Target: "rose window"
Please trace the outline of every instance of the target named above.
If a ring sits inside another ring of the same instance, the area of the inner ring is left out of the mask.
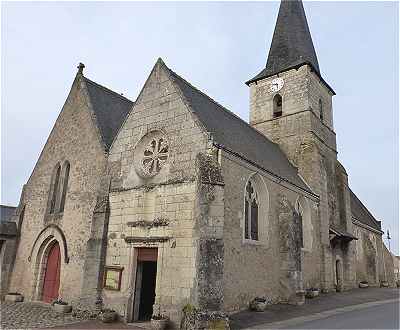
[[[168,144],[166,140],[161,137],[153,138],[145,149],[144,149],[142,161],[142,170],[146,176],[153,176],[158,173],[166,162],[168,158]]]

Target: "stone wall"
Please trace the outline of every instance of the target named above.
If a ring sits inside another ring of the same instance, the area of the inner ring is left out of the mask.
[[[354,227],[355,234],[358,238],[355,251],[356,257],[356,272],[357,282],[364,281],[368,281],[369,285],[374,286],[379,286],[383,282],[388,282],[391,287],[395,286],[394,265],[392,256],[383,242],[382,238],[382,234],[375,230],[370,229],[357,221]]]
[[[280,251],[280,242],[285,241],[288,231],[281,232],[279,223],[280,215],[285,213],[279,207],[280,196],[284,196],[291,208],[288,221],[291,227],[294,223],[293,211],[296,200],[301,194],[285,187],[277,183],[270,177],[237,158],[222,152],[221,164],[225,185],[225,208],[224,231],[224,310],[230,312],[247,308],[250,301],[256,297],[266,296],[274,302],[283,301],[287,302],[296,289],[288,281],[287,266],[289,265],[283,255],[286,251]],[[244,240],[244,197],[246,184],[250,177],[259,182],[257,186],[260,206],[259,217],[259,241]],[[283,268],[287,271],[283,277],[281,272]]]
[[[279,77],[284,80],[284,86],[279,92],[271,92],[270,87],[271,81],[278,77],[277,75],[266,78],[250,85],[250,124],[254,125],[269,120],[273,119],[273,99],[276,94],[282,95],[282,108],[283,116],[288,115],[307,110],[311,110],[319,122],[319,100],[321,99],[323,107],[323,122],[327,129],[333,130],[332,94],[326,87],[314,72],[311,71],[309,65],[304,65],[299,68],[280,73]]]
[[[24,195],[20,203],[20,207],[25,207],[24,219],[21,225],[21,243],[18,248],[15,265],[13,271],[10,290],[21,292],[27,300],[40,300],[41,283],[39,279],[43,277],[44,260],[42,259],[44,246],[39,245],[48,243],[48,237],[52,235],[61,240],[60,231],[64,234],[67,247],[68,259],[65,253],[63,242],[59,242],[62,252],[59,294],[65,300],[74,304],[78,302],[81,293],[82,281],[82,271],[85,258],[86,244],[89,236],[93,211],[95,204],[100,181],[106,167],[106,158],[97,129],[94,125],[89,108],[88,99],[84,86],[78,76],[74,83],[64,106],[54,126],[31,175],[24,189]],[[53,216],[48,216],[48,210],[49,192],[53,173],[57,163],[63,164],[67,159],[70,164],[70,170],[65,208],[63,213],[58,213]]]
[[[304,273],[304,281],[311,286],[316,286],[326,290],[334,290],[334,271],[332,267],[335,252],[331,248],[329,236],[329,226],[338,226],[344,230],[352,232],[351,214],[347,186],[347,174],[337,161],[336,136],[333,130],[332,101],[332,94],[329,90],[311,70],[307,65],[278,74],[285,82],[283,87],[279,93],[282,97],[282,116],[277,118],[272,117],[273,98],[275,94],[270,89],[270,83],[275,76],[267,78],[250,85],[250,124],[280,146],[290,160],[298,168],[299,173],[319,199],[318,209],[311,211],[312,226],[318,233],[311,249],[303,253]],[[352,246],[343,250],[346,255],[345,269],[347,282],[346,287],[354,286],[354,280],[350,274],[351,268]],[[319,116],[319,98],[323,103],[324,118],[322,122]]]
[[[384,266],[382,262],[383,258],[382,249],[382,241],[381,236],[378,232],[374,232],[363,227],[355,225],[354,229],[355,235],[358,239],[356,242],[356,250],[355,248],[356,255],[356,274],[357,282],[364,281],[368,281],[369,284],[373,286],[378,286],[381,278],[384,277]]]
[[[383,243],[383,255],[385,266],[384,270],[386,274],[383,276],[383,281],[387,281],[390,287],[396,287],[395,266],[393,262],[393,258],[392,255],[385,245]],[[382,279],[382,274],[381,277]],[[385,275],[386,275],[386,279],[385,276]]]
[[[189,303],[196,304],[201,303],[201,291],[196,280],[201,281],[201,272],[209,266],[197,255],[220,249],[218,243],[205,240],[210,235],[204,216],[201,201],[204,187],[200,183],[200,176],[199,154],[207,154],[210,146],[208,135],[188,108],[170,77],[169,73],[162,62],[158,61],[143,88],[132,111],[121,129],[110,151],[109,167],[113,174],[110,195],[110,212],[106,266],[116,266],[123,267],[121,291],[103,290],[103,298],[105,305],[114,308],[127,320],[131,321],[135,316],[135,288],[137,260],[137,247],[158,247],[156,287],[155,313],[160,312],[169,316],[173,326],[179,325],[183,306]],[[159,168],[145,167],[144,156],[150,155],[149,151],[152,141],[162,141],[165,155]],[[210,209],[213,228],[222,227],[221,216],[218,210]],[[213,203],[221,203],[221,192],[216,192]]]

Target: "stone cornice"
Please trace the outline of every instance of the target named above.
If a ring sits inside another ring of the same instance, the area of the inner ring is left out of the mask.
[[[383,235],[384,232],[380,230],[378,230],[374,228],[363,223],[354,217],[352,217],[352,223],[358,226],[371,231],[377,233],[381,235]]]

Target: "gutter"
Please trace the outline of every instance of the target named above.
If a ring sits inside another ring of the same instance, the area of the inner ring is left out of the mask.
[[[358,226],[371,231],[379,234],[382,235],[385,233],[381,230],[376,229],[366,224],[365,224],[354,217],[352,217],[352,223]]]
[[[319,202],[319,196],[315,194],[310,191],[305,189],[294,183],[278,175],[250,160],[238,153],[224,146],[224,145],[213,143],[214,148],[215,147],[219,149],[218,150],[222,149],[223,150],[229,154],[233,155],[261,170],[272,176],[278,180],[278,183],[281,183],[283,181],[295,187],[310,196],[314,201]]]

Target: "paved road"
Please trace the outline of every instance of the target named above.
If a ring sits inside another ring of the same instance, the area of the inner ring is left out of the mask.
[[[354,289],[346,292],[322,294],[317,298],[311,299],[307,299],[303,306],[294,306],[281,304],[268,306],[267,311],[258,313],[247,311],[243,311],[230,316],[231,322],[231,329],[235,330],[244,329],[271,329],[280,328],[280,329],[304,322],[320,319],[351,311],[360,310],[364,308],[381,305],[384,301],[391,302],[400,300],[400,290],[392,288],[371,288],[367,289]],[[331,324],[328,328],[333,328]],[[296,320],[296,323],[291,322]],[[362,329],[369,329],[367,327]]]
[[[376,306],[368,307],[358,310],[341,313],[317,320],[303,322],[290,326],[284,328],[287,329],[399,329],[399,301],[395,302],[387,303]]]

